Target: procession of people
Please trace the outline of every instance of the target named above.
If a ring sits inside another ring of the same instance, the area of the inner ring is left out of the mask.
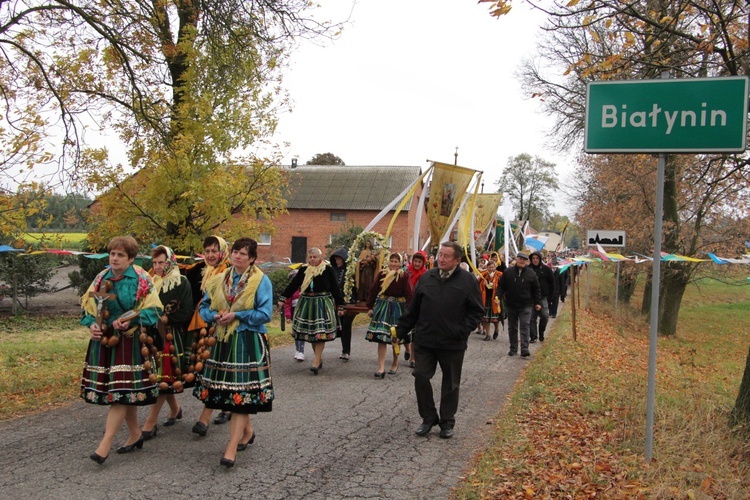
[[[238,454],[256,441],[251,415],[271,411],[275,394],[271,373],[271,355],[266,326],[271,320],[275,301],[271,281],[256,264],[258,243],[250,238],[238,238],[231,246],[222,238],[214,234],[204,239],[202,260],[179,268],[174,250],[161,244],[152,250],[150,273],[134,264],[139,245],[132,236],[114,237],[109,244],[109,267],[97,275],[82,299],[82,324],[91,331],[81,382],[81,397],[88,403],[110,406],[103,437],[90,458],[101,465],[108,459],[116,433],[125,422],[129,437],[115,452],[122,454],[142,449],[145,441],[158,437],[160,410],[166,402],[170,412],[161,425],[169,428],[183,418],[183,410],[176,397],[188,387],[204,407],[191,432],[206,437],[212,411],[222,411],[213,423],[229,422],[229,437],[219,463],[226,468],[234,467]],[[308,369],[314,377],[322,370],[325,344],[341,337],[343,362],[350,360],[352,323],[357,312],[367,312],[369,321],[364,339],[377,345],[375,379],[399,373],[400,349],[413,372],[418,410],[423,422],[414,433],[423,437],[437,424],[443,439],[453,438],[463,361],[471,330],[481,330],[485,340],[496,340],[507,316],[511,356],[517,353],[520,334],[521,354],[527,357],[533,309],[546,313],[538,317],[548,319],[546,302],[566,297],[553,270],[545,266],[539,253],[527,269],[528,255],[521,251],[507,268],[495,252],[479,257],[478,268],[468,265],[461,246],[447,241],[438,248],[437,257],[418,251],[411,256],[397,252],[387,253],[369,240],[353,262],[354,273],[348,272],[349,254],[344,248],[332,252],[328,261],[318,247],[307,250],[307,262],[299,267],[275,303],[291,322],[291,335],[297,343],[312,345],[313,359]],[[439,366],[442,372],[439,411],[434,401],[431,380]],[[138,422],[137,406],[151,405],[142,428]],[[541,293],[538,274],[556,285]],[[304,361],[304,347],[297,346],[294,359]],[[546,321],[534,330],[543,341]],[[394,352],[389,368],[385,369],[388,347]],[[348,278],[356,284],[349,290]]]

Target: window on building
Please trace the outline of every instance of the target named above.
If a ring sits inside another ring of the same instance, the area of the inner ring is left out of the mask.
[[[346,222],[347,220],[347,215],[344,211],[343,213],[330,213],[330,221],[335,222]]]
[[[271,245],[271,237],[270,233],[262,233],[257,240],[258,245]]]

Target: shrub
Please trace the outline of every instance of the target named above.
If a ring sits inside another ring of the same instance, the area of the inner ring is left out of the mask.
[[[274,300],[274,304],[278,302],[278,298],[281,292],[287,287],[291,280],[292,273],[285,269],[280,269],[282,270],[277,270],[269,274],[268,276],[272,283]]]

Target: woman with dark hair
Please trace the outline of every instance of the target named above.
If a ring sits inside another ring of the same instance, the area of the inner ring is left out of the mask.
[[[183,392],[183,373],[187,373],[187,359],[185,358],[186,326],[193,313],[193,302],[191,288],[187,278],[181,275],[174,252],[171,248],[161,245],[152,250],[152,276],[165,312],[158,320],[157,327],[151,329],[151,334],[157,347],[160,361],[156,367],[157,381],[160,393],[155,404],[151,408],[142,430],[144,441],[156,437],[158,429],[157,422],[159,413],[165,401],[169,404],[170,412],[169,417],[164,421],[163,426],[171,426],[182,418],[182,410],[178,404],[175,395]]]
[[[266,323],[271,320],[273,295],[271,282],[255,264],[257,257],[257,242],[249,238],[239,238],[231,247],[231,267],[208,281],[205,294],[200,306],[200,313],[203,321],[216,324],[215,336],[207,344],[211,349],[193,394],[209,408],[232,412],[229,442],[219,463],[227,468],[234,465],[237,451],[242,451],[255,440],[250,414],[271,411],[274,391],[270,374],[270,349],[268,344]]]
[[[378,343],[378,368],[374,376],[381,379],[385,378],[385,360],[387,348],[391,343],[391,328],[396,326],[398,320],[404,312],[412,297],[413,291],[408,279],[401,268],[401,254],[393,253],[389,256],[388,268],[381,271],[377,276],[369,292],[367,304],[368,310],[368,315],[372,318],[366,334],[366,340]],[[396,374],[398,367],[398,357],[394,351],[392,366],[387,374]]]
[[[300,267],[298,272],[287,287],[280,295],[278,304],[280,308],[284,307],[285,302],[293,295],[296,290],[300,290],[300,296],[294,312],[292,323],[292,330],[295,340],[303,340],[312,344],[314,355],[314,359],[310,370],[316,376],[322,367],[322,355],[326,342],[333,341],[336,337],[338,326],[336,306],[340,308],[340,314],[343,314],[344,301],[333,270],[322,257],[322,252],[317,248],[311,248],[308,252],[308,263]]]
[[[427,264],[427,256],[424,251],[419,250],[412,255],[411,262],[406,269],[406,275],[411,287],[412,291],[416,289],[417,281],[428,271]],[[414,368],[414,363],[412,349],[412,345],[410,340],[413,332],[410,332],[407,337],[407,342],[404,343],[404,359],[409,362],[409,367]]]
[[[108,457],[115,435],[124,421],[127,425],[129,434],[126,444],[117,449],[117,453],[128,453],[143,447],[143,439],[138,421],[137,406],[154,404],[159,392],[154,377],[150,378],[149,370],[151,366],[149,349],[141,340],[141,334],[145,335],[145,327],[155,326],[163,308],[151,278],[142,268],[132,265],[139,249],[136,240],[129,236],[113,238],[108,245],[109,255],[109,268],[98,274],[82,298],[83,317],[80,324],[89,328],[91,339],[88,346],[81,384],[81,397],[88,403],[110,406],[102,440],[89,458],[102,465]]]

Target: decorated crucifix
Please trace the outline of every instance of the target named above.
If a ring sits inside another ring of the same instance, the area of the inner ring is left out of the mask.
[[[105,321],[109,314],[106,305],[107,301],[114,299],[118,296],[109,292],[114,288],[112,282],[108,280],[104,280],[100,285],[97,291],[93,291],[89,292],[89,297],[95,299],[97,306],[96,323],[100,328],[103,333],[106,331],[106,325]]]

